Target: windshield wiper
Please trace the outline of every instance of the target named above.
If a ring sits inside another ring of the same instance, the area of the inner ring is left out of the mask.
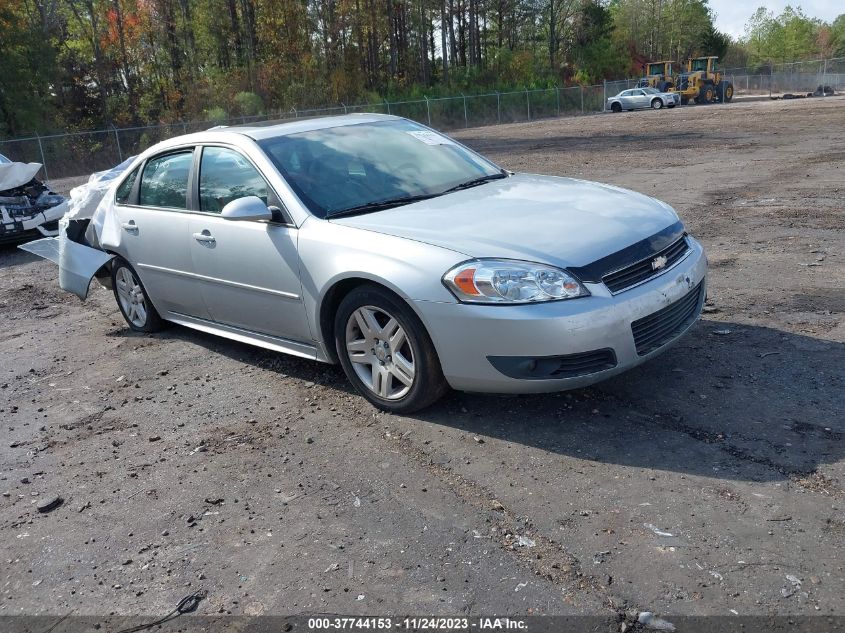
[[[420,195],[408,196],[379,201],[375,201],[328,213],[326,217],[331,218],[341,217],[361,214],[388,209],[436,197],[443,194],[422,194]]]
[[[448,189],[443,192],[444,194],[465,189],[479,185],[492,180],[496,180],[506,178],[507,174],[503,172],[495,174],[487,175],[461,183]]]

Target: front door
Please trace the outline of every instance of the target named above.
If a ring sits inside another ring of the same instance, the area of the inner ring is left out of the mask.
[[[274,206],[281,206],[264,179],[248,159],[234,149],[208,146],[202,149],[199,176],[199,213],[192,215],[189,223],[190,249],[195,271],[201,283],[202,294],[212,320],[222,324],[300,342],[311,342],[312,338],[307,322],[300,282],[296,227],[286,224],[280,216],[278,222],[227,220],[220,215],[224,205],[238,198],[253,195]]]

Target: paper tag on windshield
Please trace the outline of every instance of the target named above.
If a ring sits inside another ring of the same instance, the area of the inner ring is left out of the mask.
[[[408,134],[428,145],[443,145],[454,144],[451,140],[433,131],[409,131]]]

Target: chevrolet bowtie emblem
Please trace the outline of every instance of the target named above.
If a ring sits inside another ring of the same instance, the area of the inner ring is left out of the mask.
[[[658,256],[652,260],[651,265],[653,270],[658,270],[662,269],[667,265],[668,261],[665,256]]]

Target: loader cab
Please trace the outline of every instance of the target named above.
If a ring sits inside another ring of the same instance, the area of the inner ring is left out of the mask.
[[[709,75],[715,73],[718,69],[718,57],[712,56],[714,57],[704,57],[689,59],[687,65],[687,69],[689,73],[698,72],[705,73]]]

